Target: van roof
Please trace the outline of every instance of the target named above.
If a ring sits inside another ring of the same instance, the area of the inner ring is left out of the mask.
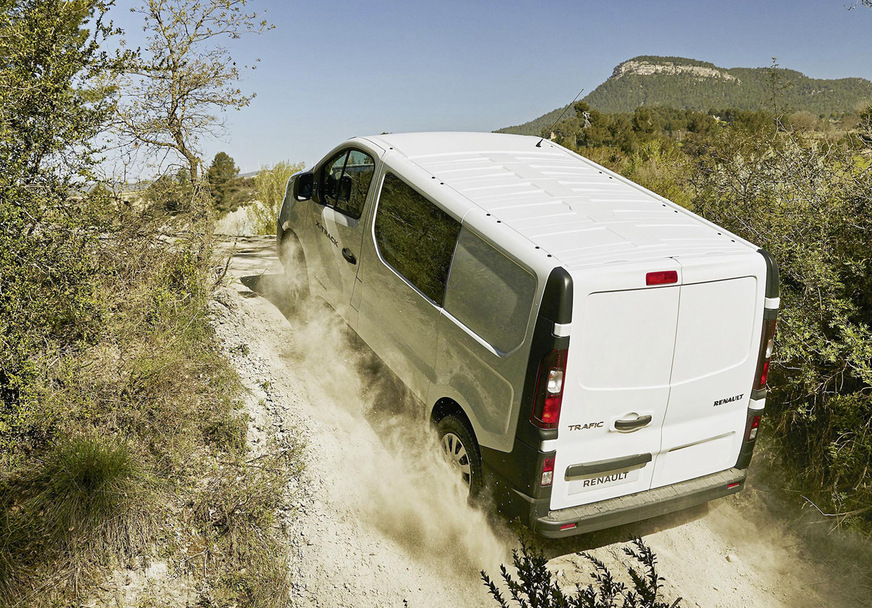
[[[681,207],[553,142],[536,137],[491,133],[428,132],[384,135],[363,138],[402,156],[461,195],[472,205],[479,207],[551,254],[567,267],[581,267],[618,262],[744,252],[756,247]]]

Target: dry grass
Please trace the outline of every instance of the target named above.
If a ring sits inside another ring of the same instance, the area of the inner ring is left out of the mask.
[[[215,279],[208,222],[201,200],[182,205],[190,211],[172,217],[147,209],[128,213],[95,241],[92,250],[94,316],[86,319],[90,333],[86,338],[39,354],[36,378],[28,388],[30,405],[16,425],[14,439],[0,456],[6,465],[0,477],[0,606],[46,606],[79,604],[115,569],[141,563],[151,555],[170,556],[176,570],[187,570],[182,546],[196,536],[204,540],[211,561],[209,570],[187,569],[192,584],[239,606],[277,606],[287,588],[287,561],[272,514],[287,501],[283,487],[296,468],[293,449],[254,461],[246,446],[247,417],[241,410],[241,386],[234,370],[220,352],[209,322],[207,305]]]

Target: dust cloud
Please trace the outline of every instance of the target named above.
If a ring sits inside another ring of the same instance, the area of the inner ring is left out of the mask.
[[[430,428],[425,407],[333,311],[319,298],[301,298],[301,287],[306,278],[287,273],[268,276],[269,282],[261,286],[264,295],[280,308],[294,328],[293,341],[285,351],[286,362],[299,370],[305,381],[311,415],[330,430],[326,449],[335,450],[331,503],[345,506],[353,520],[372,527],[413,556],[457,577],[477,578],[481,569],[492,571],[510,560],[510,546],[514,537],[503,522],[490,520],[484,512],[468,504],[467,489],[459,475],[443,457],[435,432]]]

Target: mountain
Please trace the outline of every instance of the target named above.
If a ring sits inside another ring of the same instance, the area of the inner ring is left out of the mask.
[[[728,108],[773,111],[773,98],[779,111],[808,111],[816,115],[842,114],[872,102],[872,82],[861,78],[827,79],[812,79],[797,71],[780,68],[721,68],[707,62],[677,57],[639,56],[619,64],[608,79],[584,98],[591,107],[604,112],[630,112],[643,105],[704,111]],[[553,123],[564,108],[559,108],[530,122],[499,130],[505,132],[538,135],[542,129]]]

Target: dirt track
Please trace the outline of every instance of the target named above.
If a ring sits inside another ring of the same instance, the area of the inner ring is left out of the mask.
[[[255,442],[293,434],[305,441],[306,471],[297,491],[298,511],[287,516],[292,555],[294,605],[374,607],[497,606],[487,595],[478,575],[481,568],[496,576],[500,562],[509,563],[516,536],[509,526],[467,506],[458,480],[435,455],[436,445],[414,404],[392,376],[327,307],[315,303],[298,310],[283,298],[283,276],[270,237],[246,237],[220,245],[228,254],[233,250],[228,285],[218,291],[213,308],[218,335],[258,404],[251,412]],[[561,585],[588,584],[590,568],[577,551],[589,551],[621,572],[622,548],[632,536],[641,536],[657,553],[660,574],[666,578],[665,598],[683,597],[682,606],[744,608],[869,606],[869,580],[854,577],[849,562],[827,564],[810,555],[803,540],[793,534],[787,517],[772,517],[772,503],[762,483],[752,478],[745,492],[681,513],[562,541],[539,541],[537,547],[547,555]]]

